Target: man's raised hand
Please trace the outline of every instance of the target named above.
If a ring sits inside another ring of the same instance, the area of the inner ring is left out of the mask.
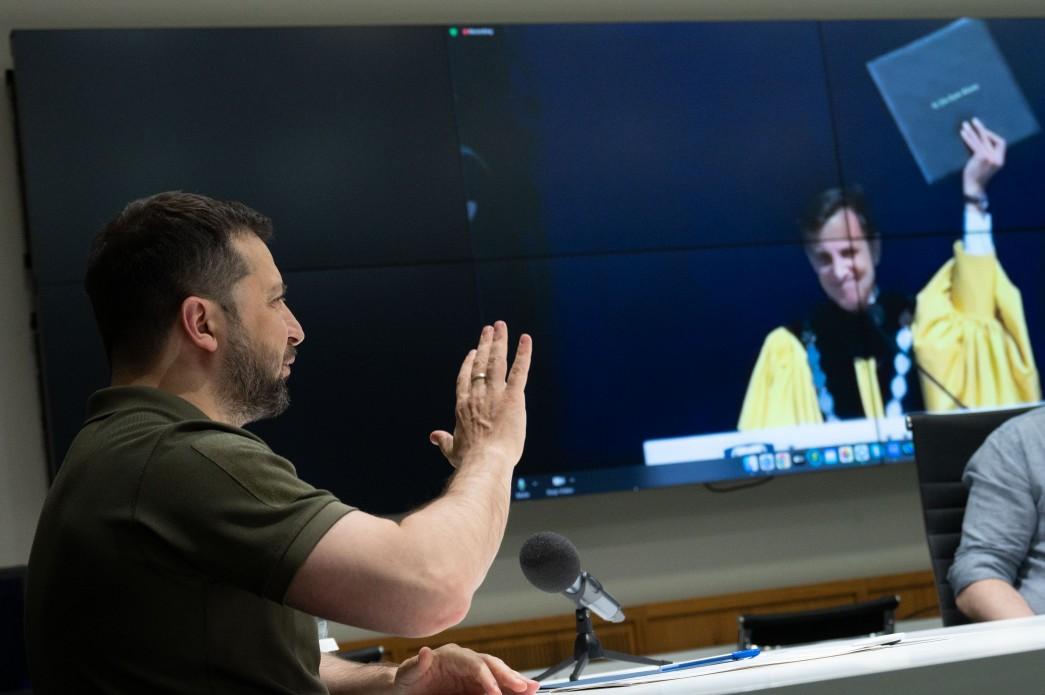
[[[483,327],[478,345],[465,357],[458,374],[456,388],[456,422],[453,434],[440,430],[431,433],[430,441],[438,447],[455,468],[473,457],[500,457],[514,466],[522,455],[526,427],[525,390],[532,352],[532,340],[526,333],[520,337],[515,357],[509,370],[507,361],[508,343],[507,325],[498,320],[494,325]]]
[[[977,117],[969,121],[964,121],[960,129],[960,136],[970,152],[970,157],[963,170],[963,192],[966,196],[981,197],[985,195],[988,182],[1005,164],[1006,142],[1003,138],[987,128]]]

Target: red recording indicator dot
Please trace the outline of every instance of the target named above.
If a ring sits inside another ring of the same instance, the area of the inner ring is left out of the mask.
[[[463,28],[460,33],[464,36],[468,36],[471,32],[469,28]]]

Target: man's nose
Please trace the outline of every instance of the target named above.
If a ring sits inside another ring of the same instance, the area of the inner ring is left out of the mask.
[[[835,279],[839,282],[847,280],[852,274],[852,264],[851,260],[843,257],[837,257],[832,262],[832,273]]]
[[[305,335],[302,327],[292,312],[287,308],[288,341],[291,345],[296,346],[303,342],[305,338]]]

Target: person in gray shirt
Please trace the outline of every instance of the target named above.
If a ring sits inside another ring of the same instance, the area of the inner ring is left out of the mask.
[[[947,577],[955,592],[957,607],[972,620],[981,621],[1020,617],[1045,613],[1045,419],[1045,408],[1039,408],[1006,422],[992,433],[968,463],[962,480],[969,492],[960,545]]]

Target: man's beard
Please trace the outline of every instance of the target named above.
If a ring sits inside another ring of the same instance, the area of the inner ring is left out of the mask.
[[[235,423],[241,425],[267,418],[278,416],[286,410],[290,401],[286,380],[280,373],[272,374],[270,366],[263,362],[261,355],[254,349],[238,321],[234,321],[230,328],[227,344],[228,348],[223,365],[220,391],[226,412]],[[280,366],[293,356],[294,347],[290,346],[280,362]]]

